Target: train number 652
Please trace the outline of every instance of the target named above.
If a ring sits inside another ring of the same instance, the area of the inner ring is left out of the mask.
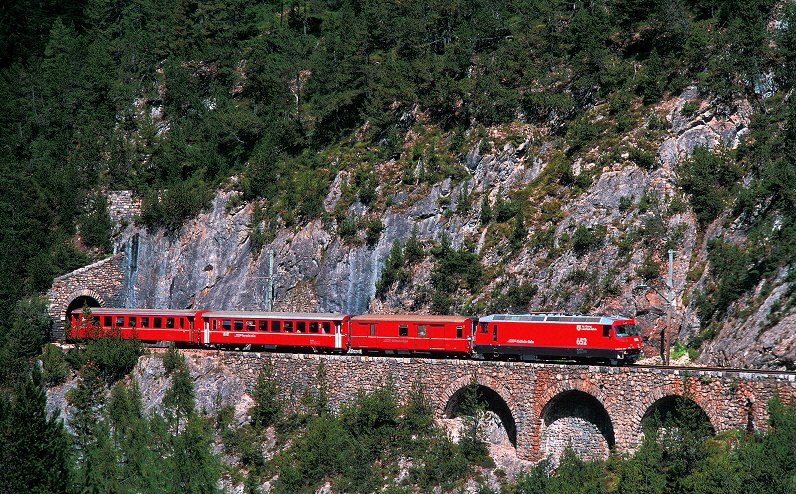
[[[577,338],[576,341],[576,345],[584,346],[587,345],[587,338]]]

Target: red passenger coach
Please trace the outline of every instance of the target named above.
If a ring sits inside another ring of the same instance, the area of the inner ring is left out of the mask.
[[[351,316],[337,313],[290,313],[227,311],[209,311],[202,314],[202,327],[195,342],[206,345],[257,345],[267,349],[288,348],[299,348],[333,351],[346,351],[348,342],[347,323]]]
[[[391,315],[366,314],[353,316],[350,321],[350,349],[376,353],[407,353],[468,354],[471,350],[471,336],[474,322],[473,318],[460,316]]]
[[[620,362],[627,363],[635,362],[640,356],[641,340],[636,329],[634,320],[597,316],[553,314],[527,314],[523,315],[489,315],[480,319],[474,339],[474,351],[485,356],[516,355],[525,360],[533,360],[541,358],[569,358],[605,360],[615,364]]]
[[[156,342],[163,341],[188,342],[193,341],[195,317],[201,313],[194,310],[148,309],[92,308],[90,313],[74,312],[71,316],[71,335],[76,338],[93,338],[103,335],[117,335],[124,339],[138,339],[144,342]]]

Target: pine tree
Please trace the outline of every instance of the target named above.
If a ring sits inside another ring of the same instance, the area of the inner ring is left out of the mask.
[[[48,419],[45,408],[47,401],[41,374],[37,367],[33,367],[29,375],[17,385],[10,399],[5,395],[0,396],[0,488],[4,492],[26,492],[39,493],[64,492],[68,490],[71,474],[69,463],[69,447],[68,436],[57,409]]]
[[[273,375],[273,367],[269,361],[262,368],[258,376],[257,382],[252,392],[252,397],[256,405],[249,410],[249,413],[253,427],[260,429],[270,426],[277,422],[281,417],[283,406],[279,399],[280,393],[280,388]]]

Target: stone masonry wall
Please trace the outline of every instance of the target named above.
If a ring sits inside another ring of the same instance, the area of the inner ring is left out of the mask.
[[[535,460],[559,451],[570,442],[583,443],[593,454],[606,455],[609,441],[588,418],[569,416],[565,413],[550,424],[545,424],[542,415],[545,406],[562,393],[575,390],[586,393],[597,400],[592,404],[586,403],[594,416],[607,414],[612,425],[616,447],[619,451],[633,451],[640,443],[642,418],[662,398],[685,393],[704,410],[716,431],[753,428],[759,430],[766,429],[767,403],[777,390],[784,397],[796,396],[796,383],[792,374],[731,372],[587,366],[565,366],[531,363],[354,356],[302,355],[220,352],[218,358],[252,389],[263,363],[270,362],[284,390],[291,390],[294,400],[315,388],[319,364],[323,360],[330,402],[336,407],[352,401],[359,390],[370,391],[391,380],[402,398],[410,391],[413,383],[419,380],[423,385],[438,417],[442,417],[448,403],[475,375],[479,384],[496,392],[503,400],[516,424],[518,457]]]
[[[47,293],[49,304],[48,311],[53,321],[53,340],[63,340],[68,305],[80,297],[89,297],[98,302],[100,306],[108,307],[121,306],[121,291],[124,277],[122,269],[123,253],[119,253],[110,257],[94,263],[57,278]]]

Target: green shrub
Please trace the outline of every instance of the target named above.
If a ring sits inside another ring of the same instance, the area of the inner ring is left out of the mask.
[[[43,372],[43,377],[49,386],[53,386],[61,384],[65,382],[68,374],[68,368],[64,353],[58,346],[51,344],[46,344],[41,357]]]
[[[194,217],[209,205],[213,195],[211,190],[202,180],[194,179],[186,181],[176,182],[166,189],[161,191],[151,190],[143,197],[139,221],[148,227],[163,227],[170,231],[176,231],[189,219]]]
[[[94,196],[93,203],[81,217],[80,222],[80,230],[82,241],[89,246],[99,247],[102,252],[109,252],[111,247],[111,238],[113,226],[109,213],[107,200],[103,193],[98,193]]]
[[[136,364],[142,352],[142,344],[136,339],[123,339],[116,333],[109,331],[87,341],[85,352],[87,361],[93,362],[108,383],[114,382],[128,374]]]
[[[630,148],[629,155],[629,159],[640,168],[647,170],[653,170],[656,165],[656,159],[654,153],[637,148]]]
[[[338,236],[345,242],[351,242],[356,238],[357,234],[357,228],[356,223],[351,217],[347,217],[338,223]]]
[[[248,412],[251,419],[252,426],[259,429],[267,427],[274,424],[280,420],[284,406],[280,399],[281,393],[278,382],[274,378],[272,365],[268,361],[261,369],[254,388],[251,393],[255,404]]]
[[[633,200],[634,198],[632,194],[631,196],[620,196],[619,201],[618,207],[619,211],[623,212],[629,210],[633,205]]]
[[[720,152],[715,154],[703,146],[695,148],[691,157],[675,169],[679,185],[689,196],[692,207],[700,223],[704,225],[716,219],[727,204],[734,190],[738,187],[737,182],[741,176],[742,172],[739,166],[730,161],[726,155]]]
[[[648,256],[641,265],[636,267],[635,270],[636,273],[639,277],[648,282],[654,280],[659,277],[660,268],[660,264],[653,260],[652,257]]]
[[[593,228],[586,227],[585,225],[581,224],[576,229],[572,238],[573,242],[572,247],[576,255],[580,256],[595,247],[601,245],[604,241],[606,231],[606,227],[602,225],[598,225]]]
[[[170,374],[174,371],[185,366],[185,357],[177,351],[175,342],[173,340],[169,345],[168,350],[162,354],[162,359],[166,375]]]

